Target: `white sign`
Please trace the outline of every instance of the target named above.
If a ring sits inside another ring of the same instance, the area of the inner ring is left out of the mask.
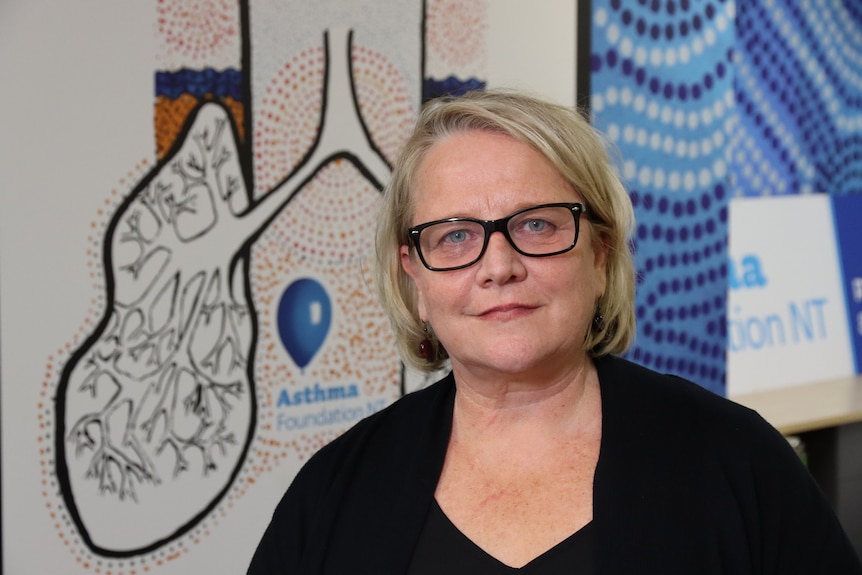
[[[733,199],[730,205],[727,320],[728,340],[728,392],[731,396],[853,375],[854,371],[833,221],[832,206],[828,195]]]

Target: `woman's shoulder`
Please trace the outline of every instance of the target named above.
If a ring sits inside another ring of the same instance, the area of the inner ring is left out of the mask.
[[[622,408],[635,409],[641,412],[646,409],[657,410],[658,412],[684,409],[695,412],[698,417],[716,418],[723,421],[742,419],[747,420],[757,416],[756,412],[678,375],[661,373],[623,358],[614,356],[606,356],[595,360],[603,396],[603,406],[612,409],[618,406]]]
[[[691,537],[717,535],[723,542],[738,541],[728,556],[743,566],[768,561],[774,573],[859,573],[859,565],[831,509],[787,440],[755,412],[682,378],[659,373],[620,358],[606,357],[595,360],[602,392],[602,450],[596,476],[596,500],[606,517],[625,517],[625,521],[610,520],[614,528],[627,536],[630,526],[648,527],[650,537],[637,533],[645,555],[653,552],[648,542],[662,543],[669,534],[679,534],[679,525],[700,525],[706,529],[690,528]],[[696,566],[703,557],[679,553],[678,559]]]
[[[781,476],[799,482],[800,489],[808,489],[809,478],[788,440],[756,412],[678,376],[659,373],[621,358],[606,357],[596,361],[602,393],[603,441],[604,455],[628,458],[637,453],[649,453],[651,458],[663,461],[666,468],[673,468],[675,462],[684,461],[693,468],[701,464],[703,469],[723,468],[725,476],[742,477],[755,477],[765,485],[772,484]]]
[[[683,445],[699,443],[701,447],[710,445],[722,451],[773,451],[777,446],[782,453],[789,447],[785,439],[756,412],[680,376],[660,373],[622,358],[607,356],[596,361],[602,393],[602,408],[606,433],[629,433],[633,428],[662,442],[669,441]]]

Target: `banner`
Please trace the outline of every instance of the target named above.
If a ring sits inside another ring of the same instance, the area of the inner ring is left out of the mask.
[[[298,469],[315,451],[358,421],[432,379],[406,371],[397,355],[389,323],[377,299],[371,272],[376,211],[394,159],[424,99],[484,86],[520,85],[568,105],[574,104],[576,1],[556,0],[537,8],[522,2],[236,0],[191,3],[181,0],[122,3],[94,0],[70,3],[22,0],[5,3],[0,24],[0,147],[0,328],[2,347],[2,571],[14,575],[243,573],[276,504]]]
[[[858,251],[858,223],[861,213],[858,200],[853,202],[854,212],[846,200],[837,197],[833,216],[833,198],[827,195],[735,199],[730,202],[727,335],[728,341],[728,391],[731,396],[847,376],[856,373],[856,362],[851,344],[851,332],[858,342],[858,330],[848,320],[847,293],[853,296],[853,286],[858,285],[854,310],[860,306],[862,286],[852,278],[860,274]],[[840,222],[836,237],[835,219]],[[843,275],[840,255],[845,261]]]

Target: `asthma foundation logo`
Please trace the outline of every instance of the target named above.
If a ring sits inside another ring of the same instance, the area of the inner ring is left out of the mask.
[[[284,348],[300,369],[304,370],[314,356],[320,349],[326,339],[331,324],[332,314],[331,302],[325,289],[317,280],[310,278],[302,278],[293,282],[285,289],[279,303],[277,315],[278,332]]]
[[[388,399],[362,397],[358,382],[348,382],[339,384],[314,382],[298,389],[281,388],[277,396],[275,428],[279,433],[325,427],[345,429],[361,419],[378,411],[389,403]],[[278,333],[283,347],[302,373],[325,343],[332,323],[332,306],[327,291],[321,283],[312,278],[301,278],[290,283],[284,291],[280,299],[277,312]]]
[[[388,400],[379,398],[367,399],[362,397],[356,384],[325,386],[316,383],[300,390],[291,392],[283,388],[278,396],[275,426],[277,431],[288,432],[317,427],[348,427],[365,417],[378,411],[387,405]]]
[[[728,318],[728,346],[731,353],[797,344],[817,343],[826,341],[829,336],[828,326],[829,298],[820,295],[807,297],[793,298],[788,295],[781,297],[785,292],[774,291],[766,293],[768,299],[758,300],[744,308],[740,305],[731,305]],[[769,290],[769,283],[761,256],[757,254],[747,254],[741,258],[729,260],[729,287],[732,294],[741,290]],[[758,310],[754,314],[744,310]]]

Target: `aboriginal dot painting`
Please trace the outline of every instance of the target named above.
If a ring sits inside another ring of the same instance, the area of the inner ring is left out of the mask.
[[[734,2],[719,0],[600,0],[593,2],[591,103],[595,121],[621,153],[621,172],[627,181],[638,220],[634,243],[640,282],[637,302],[638,338],[630,355],[634,360],[656,369],[678,373],[720,393],[724,388],[727,205],[730,197],[820,193],[849,194],[862,193],[862,6],[857,2],[830,0],[812,2],[749,0]]]
[[[629,356],[637,362],[660,371],[679,374],[721,394],[725,387],[725,323],[727,219],[729,166],[727,149],[735,130],[733,76],[734,2],[717,0],[595,0],[592,9],[591,105],[594,121],[620,153],[620,170],[636,210],[637,224],[633,239],[638,275],[637,315],[638,335]]]
[[[214,535],[224,542],[226,525],[244,534],[243,522],[253,517],[256,529],[234,559],[243,569],[267,520],[292,475],[312,454],[362,418],[380,410],[428,379],[406,372],[396,352],[392,332],[374,289],[371,268],[376,212],[394,160],[425,98],[483,87],[486,3],[439,0],[398,2],[205,1],[156,0],[153,21],[156,69],[152,70],[154,157],[128,169],[115,190],[107,190],[89,228],[87,260],[94,296],[79,330],[47,357],[37,409],[45,519],[78,572],[119,575],[186,572],[184,560],[194,554],[197,567],[215,561],[202,552]]]
[[[733,176],[732,193],[738,196],[760,196],[809,193],[852,194],[862,193],[862,3],[855,0],[825,0],[805,2],[795,0],[753,1],[737,2],[737,44],[735,62],[735,94],[739,119],[733,132],[731,170]]]

